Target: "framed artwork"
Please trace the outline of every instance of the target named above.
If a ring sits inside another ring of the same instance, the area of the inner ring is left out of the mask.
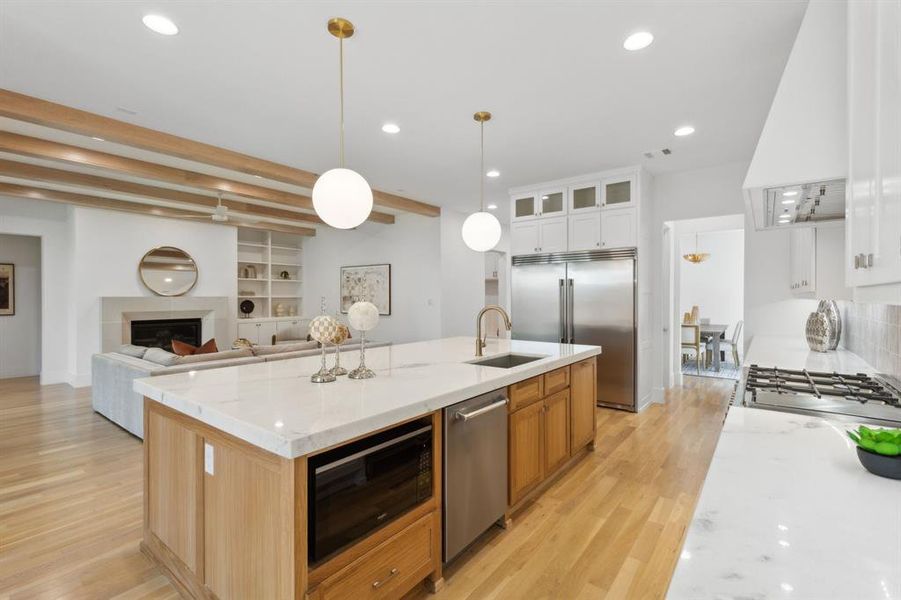
[[[13,264],[5,263],[0,263],[0,316],[11,316],[15,314],[15,272]]]
[[[340,302],[341,312],[346,314],[353,303],[360,301],[369,301],[377,307],[380,315],[391,315],[391,264],[379,264],[377,265],[347,266],[340,268]]]

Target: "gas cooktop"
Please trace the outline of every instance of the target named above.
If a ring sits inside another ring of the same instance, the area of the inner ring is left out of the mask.
[[[865,421],[892,426],[901,426],[901,382],[889,375],[844,374],[784,369],[751,365],[747,376],[743,404],[752,407],[815,415],[857,421]]]

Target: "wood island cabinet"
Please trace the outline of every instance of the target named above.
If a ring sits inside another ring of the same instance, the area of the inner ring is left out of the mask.
[[[550,477],[559,472],[583,447],[593,448],[596,426],[595,418],[596,394],[596,359],[595,357],[513,384],[507,390],[510,399],[508,421],[508,505],[513,508]]]

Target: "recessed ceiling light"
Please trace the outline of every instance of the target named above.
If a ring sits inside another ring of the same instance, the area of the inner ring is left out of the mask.
[[[105,141],[104,139],[99,137],[94,136],[93,135],[91,139],[98,141]]]
[[[495,210],[497,209],[497,205],[495,204],[488,204],[486,208],[489,210]]]
[[[499,177],[500,173],[498,170],[492,169],[487,172],[485,176],[493,178]]]
[[[680,137],[687,136],[693,134],[695,131],[694,127],[690,126],[683,126],[678,128],[674,131],[674,135]]]
[[[791,199],[786,199],[781,201],[781,204],[785,205],[789,205],[794,204],[795,201]]]
[[[386,133],[393,134],[399,133],[400,130],[399,126],[393,123],[387,123],[382,126],[382,131]]]
[[[179,30],[175,23],[166,17],[160,15],[148,14],[141,19],[144,25],[153,31],[162,35],[172,36],[177,34]]]
[[[796,190],[792,190],[790,191],[786,191],[782,193],[782,196],[787,197],[792,197],[798,195],[799,192]]]
[[[652,34],[648,32],[643,31],[634,33],[627,37],[623,44],[623,46],[626,50],[635,51],[645,48],[651,44],[654,38]]]

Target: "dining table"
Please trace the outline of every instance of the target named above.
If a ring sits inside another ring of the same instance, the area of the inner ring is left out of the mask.
[[[729,325],[721,324],[705,324],[703,323],[699,325],[700,331],[700,335],[702,339],[709,339],[712,343],[713,362],[714,370],[718,372],[721,370],[720,349],[720,342]]]

